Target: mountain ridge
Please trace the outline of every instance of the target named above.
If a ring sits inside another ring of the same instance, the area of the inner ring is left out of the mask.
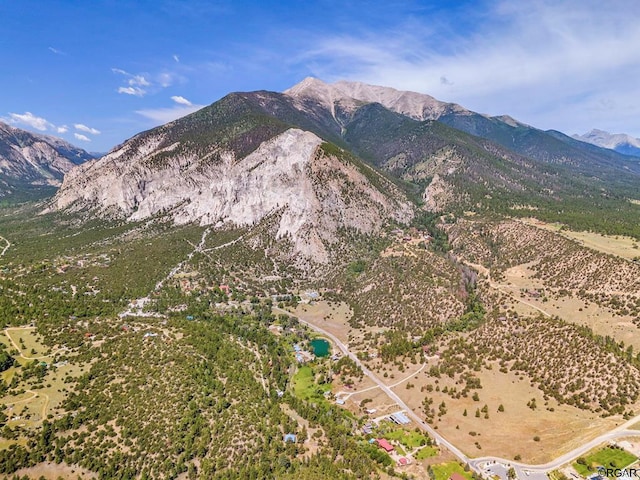
[[[284,94],[300,100],[313,99],[333,110],[339,106],[351,111],[367,103],[379,103],[388,109],[419,121],[436,120],[466,133],[493,141],[519,154],[546,162],[557,163],[590,164],[596,155],[608,161],[623,164],[640,172],[640,165],[630,161],[626,156],[602,147],[595,151],[574,143],[571,137],[552,130],[544,131],[526,124],[508,115],[492,116],[471,111],[457,104],[442,102],[426,94],[399,90],[389,87],[370,85],[359,82],[340,81],[330,84],[312,77],[307,77],[303,81],[284,91]]]
[[[196,223],[203,225],[248,227],[276,214],[278,226],[272,233],[278,241],[291,237],[292,251],[322,263],[330,259],[329,245],[337,240],[337,232],[346,227],[367,234],[379,231],[385,222],[407,223],[416,207],[439,213],[471,211],[516,215],[532,211],[548,220],[558,213],[557,203],[562,200],[577,224],[588,221],[590,208],[603,202],[626,219],[635,207],[628,199],[637,200],[637,181],[640,165],[619,154],[580,142],[559,132],[544,132],[507,117],[487,117],[421,94],[340,81],[334,86],[310,77],[283,93],[264,91],[232,93],[190,115],[132,137],[105,156],[71,171],[47,209],[91,213],[137,221],[164,215],[177,224]],[[617,230],[622,219],[612,217],[606,220],[617,224],[608,229]],[[429,119],[414,118],[406,112],[414,99],[413,114]]]
[[[636,138],[624,133],[612,134],[606,131],[598,129],[592,129],[592,130],[582,135],[574,134],[572,138],[604,148],[612,150],[625,155],[640,157],[640,139]]]
[[[0,196],[5,196],[34,193],[40,190],[50,191],[49,187],[55,187],[60,186],[64,175],[74,167],[94,157],[84,150],[56,137],[32,133],[12,126],[0,121]]]

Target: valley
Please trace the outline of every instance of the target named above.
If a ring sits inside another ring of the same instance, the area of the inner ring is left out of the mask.
[[[634,162],[501,117],[486,117],[423,95],[345,82],[330,85],[309,78],[286,92],[236,92],[190,115],[136,135],[103,157],[71,168],[55,196],[0,206],[0,315],[3,322],[0,356],[4,382],[0,386],[0,475],[71,475],[83,478],[246,479],[443,478],[456,472],[468,480],[507,476],[490,470],[489,460],[513,466],[520,477],[553,478],[557,470],[610,440],[636,437],[640,402],[640,266],[637,256],[639,206],[627,201],[640,175]],[[314,355],[312,342],[321,338],[331,342],[327,356]],[[507,140],[503,132],[526,132],[528,139]],[[471,119],[485,136],[469,127]]]

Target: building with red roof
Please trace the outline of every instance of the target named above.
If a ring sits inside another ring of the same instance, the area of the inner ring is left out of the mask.
[[[449,480],[466,480],[466,478],[464,476],[457,472],[455,472],[450,475]]]
[[[382,438],[376,440],[378,446],[384,450],[389,453],[390,452],[394,450],[394,448],[386,439]]]

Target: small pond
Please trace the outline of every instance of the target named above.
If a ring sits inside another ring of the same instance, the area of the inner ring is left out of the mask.
[[[330,350],[330,344],[327,340],[320,338],[310,341],[312,352],[318,357],[324,357],[328,355]]]

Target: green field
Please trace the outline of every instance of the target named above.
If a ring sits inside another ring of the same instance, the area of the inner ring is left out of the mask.
[[[300,368],[293,378],[294,392],[297,397],[305,400],[314,399],[318,400],[320,399],[324,399],[323,394],[331,388],[330,384],[319,385],[314,382],[314,374],[311,367],[305,365]]]
[[[464,476],[466,479],[471,480],[472,476],[470,472],[466,472],[463,467],[456,461],[431,466],[434,474],[434,480],[448,480],[452,473],[456,472]]]
[[[426,446],[418,451],[415,456],[416,460],[424,460],[424,459],[432,457],[438,454],[438,452],[437,448],[429,446]]]
[[[404,429],[398,429],[393,431],[385,433],[385,438],[392,440],[396,440],[409,449],[413,449],[427,444],[428,438],[423,434],[419,432],[403,430]]]
[[[578,473],[583,476],[587,476],[592,473],[595,472],[598,466],[602,466],[606,468],[624,468],[634,463],[638,459],[634,456],[624,450],[607,447],[583,457],[586,462],[586,465],[577,462],[573,462],[573,466]]]

